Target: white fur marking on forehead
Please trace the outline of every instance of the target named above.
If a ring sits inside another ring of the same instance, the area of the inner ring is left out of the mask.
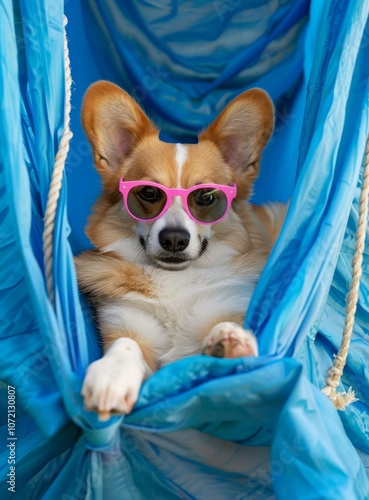
[[[188,150],[186,146],[182,144],[177,143],[176,146],[176,154],[175,158],[177,166],[177,187],[181,187],[180,183],[181,181],[182,168],[187,158],[188,154]]]

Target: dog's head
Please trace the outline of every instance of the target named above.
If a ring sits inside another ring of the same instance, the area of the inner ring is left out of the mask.
[[[215,120],[200,136],[197,144],[171,144],[160,141],[157,129],[133,99],[124,91],[112,83],[102,81],[94,84],[88,89],[84,99],[82,117],[84,129],[93,149],[94,161],[103,183],[103,193],[96,205],[87,228],[87,234],[93,244],[102,251],[113,251],[129,260],[145,263],[153,263],[165,269],[184,269],[194,262],[208,261],[211,254],[211,241],[220,252],[222,241],[229,239],[234,248],[246,246],[249,236],[239,231],[247,215],[247,204],[238,202],[248,199],[252,191],[252,185],[258,174],[261,154],[272,132],[274,123],[273,105],[267,94],[259,89],[249,90],[231,101]],[[212,223],[215,210],[211,206],[219,197],[225,205],[224,193],[210,188],[202,189],[201,185],[214,185],[230,187],[237,185],[237,196],[231,203],[232,193],[228,200],[229,206],[221,221]],[[190,189],[182,198],[176,191],[162,216],[159,212],[165,206],[166,193],[156,186],[172,189]],[[147,186],[139,184],[131,190],[124,204],[122,194],[124,189],[129,189],[133,181],[149,182]],[[211,208],[213,216],[204,221],[203,212]],[[200,186],[196,191],[191,191],[192,186]]]

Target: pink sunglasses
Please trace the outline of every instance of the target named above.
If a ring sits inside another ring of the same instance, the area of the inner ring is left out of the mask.
[[[237,196],[237,189],[235,183],[232,187],[214,184],[204,184],[193,186],[187,189],[173,188],[168,188],[155,182],[143,181],[124,181],[120,178],[119,189],[123,196],[125,206],[129,214],[135,219],[141,221],[154,221],[160,218],[167,211],[171,204],[174,196],[178,196],[182,197],[184,209],[191,219],[200,224],[210,224],[220,221],[226,216],[232,201]]]

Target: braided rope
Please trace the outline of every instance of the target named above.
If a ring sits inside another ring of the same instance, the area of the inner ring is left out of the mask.
[[[321,391],[330,398],[337,409],[344,410],[347,405],[358,400],[355,396],[354,392],[350,386],[348,392],[337,393],[337,388],[340,384],[341,378],[346,362],[354,326],[355,315],[358,301],[360,281],[362,270],[363,253],[365,248],[365,242],[368,210],[369,188],[369,136],[366,147],[364,170],[359,205],[359,216],[358,225],[356,233],[356,244],[354,256],[352,262],[352,278],[346,301],[346,315],[342,341],[338,354],[334,358],[333,365],[329,368],[327,377],[325,381],[327,385]]]
[[[71,75],[69,53],[66,32],[67,19],[64,15],[63,25],[64,29],[64,55],[65,77],[66,86],[65,91],[64,118],[64,130],[55,159],[50,185],[47,202],[44,220],[43,245],[45,273],[46,277],[47,289],[50,301],[54,306],[53,264],[53,235],[57,206],[62,185],[62,179],[66,160],[69,150],[69,144],[73,135],[70,129],[71,91],[71,86],[72,82]]]

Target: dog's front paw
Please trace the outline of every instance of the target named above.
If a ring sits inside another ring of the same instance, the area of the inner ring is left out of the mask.
[[[258,356],[258,349],[256,339],[251,330],[246,330],[235,323],[229,322],[223,322],[216,325],[205,339],[203,343],[203,354],[221,358],[234,358],[248,356]]]
[[[114,414],[126,414],[130,413],[138,397],[143,378],[142,370],[130,364],[122,364],[119,359],[115,359],[112,357],[104,357],[92,363],[87,370],[81,393],[84,398],[84,404],[86,409],[92,411],[96,411],[100,421],[106,421]]]

